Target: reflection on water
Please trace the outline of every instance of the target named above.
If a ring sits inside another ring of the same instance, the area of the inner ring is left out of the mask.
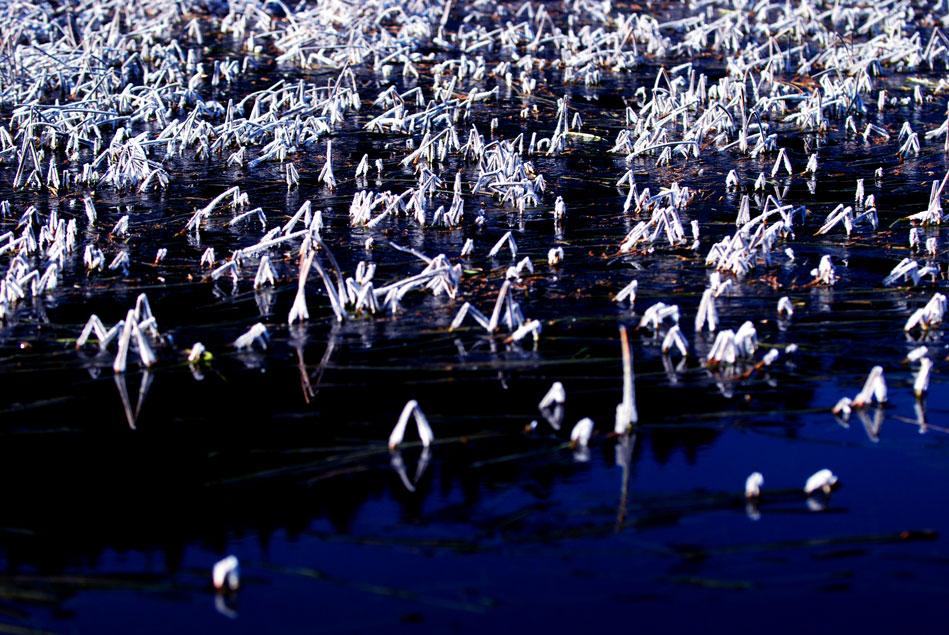
[[[465,630],[513,616],[511,595],[524,585],[570,584],[576,591],[578,604],[619,601],[651,607],[716,598],[730,604],[728,594],[754,591],[762,610],[804,593],[822,606],[821,591],[839,587],[855,590],[867,584],[895,591],[907,578],[937,593],[944,583],[930,524],[943,513],[925,503],[934,492],[926,483],[900,497],[880,500],[878,467],[861,460],[869,443],[843,429],[805,423],[806,415],[721,413],[709,422],[664,422],[648,409],[641,417],[650,423],[629,437],[595,436],[588,458],[580,462],[553,429],[522,430],[530,412],[505,424],[472,411],[467,422],[444,415],[451,399],[428,408],[438,441],[431,450],[412,445],[391,454],[385,446],[386,431],[397,412],[368,423],[348,419],[344,406],[359,391],[340,385],[325,386],[313,403],[330,402],[334,406],[302,421],[277,416],[267,419],[253,397],[205,426],[201,414],[178,424],[159,372],[137,429],[118,440],[115,432],[66,430],[41,434],[9,433],[2,452],[6,481],[22,484],[7,497],[0,536],[5,594],[39,623],[55,629],[65,614],[85,625],[101,602],[134,602],[143,611],[156,604],[214,628],[226,627],[209,619],[211,606],[243,629],[262,628],[271,617],[260,609],[282,595],[298,621],[318,611],[303,598],[315,594],[371,604],[396,626],[410,614],[439,629],[465,619]],[[876,460],[908,470],[884,476],[886,482],[907,483],[945,465],[938,447],[923,453],[899,422],[881,431],[882,409],[865,414],[892,449]],[[218,554],[236,552],[242,560],[242,590],[226,597],[211,592],[208,570]],[[843,487],[831,496],[806,497],[799,488],[821,459],[839,466]],[[327,625],[360,630],[371,625],[343,607],[323,601],[317,609]],[[768,479],[761,500],[747,504],[741,492],[742,477],[752,469],[763,469]],[[573,393],[567,381],[567,422],[602,399],[601,391]],[[541,381],[513,375],[511,389],[543,394]],[[555,627],[541,597],[517,597],[540,612],[539,623]],[[287,398],[302,403],[299,378],[287,372]],[[252,387],[258,370],[235,370],[230,380]],[[487,400],[505,392],[494,381],[479,382]],[[99,380],[88,387],[92,400],[108,386]],[[208,609],[191,608],[195,596],[206,598]],[[931,465],[908,467],[914,456]],[[347,425],[332,425],[331,411]]]

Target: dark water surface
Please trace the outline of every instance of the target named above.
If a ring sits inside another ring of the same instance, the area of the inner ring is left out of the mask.
[[[244,169],[186,156],[163,162],[173,179],[165,192],[123,193],[104,187],[93,193],[100,219],[94,229],[80,223],[80,244],[97,244],[109,260],[122,249],[130,251],[130,271],[85,272],[81,249],[67,257],[60,288],[17,305],[0,330],[0,471],[7,486],[0,512],[0,632],[457,632],[574,631],[602,627],[652,632],[717,627],[737,632],[942,631],[949,581],[949,396],[942,328],[911,337],[902,331],[907,317],[946,285],[943,273],[914,287],[885,287],[881,280],[909,252],[905,216],[926,209],[930,183],[949,168],[941,142],[924,143],[920,155],[899,160],[896,139],[904,120],[922,135],[944,120],[946,95],[876,110],[859,119],[890,131],[888,143],[846,134],[839,120],[823,135],[776,127],[795,170],[768,180],[809,213],[794,227],[793,262],[781,254],[735,282],[717,301],[722,329],[754,321],[763,353],[775,347],[783,353],[771,367],[712,370],[703,360],[715,337],[691,328],[709,274],[704,258],[713,243],[733,233],[741,194],[723,187],[730,168],[749,185],[775,161],[707,150],[696,160],[657,167],[655,155],[631,161],[638,187],[658,191],[676,181],[697,193],[682,222],[701,221],[699,249],[662,247],[620,255],[617,247],[640,218],[622,213],[626,192],[613,186],[628,165],[609,151],[624,122],[624,99],[652,84],[663,60],[646,59],[638,69],[591,86],[565,85],[553,70],[535,97],[501,89],[498,100],[473,106],[470,120],[487,136],[491,118],[499,117],[498,140],[553,132],[557,99],[566,93],[592,139],[573,138],[562,155],[533,157],[548,186],[541,204],[522,213],[488,196],[466,196],[478,167],[455,155],[436,167],[444,182],[433,207],[450,205],[453,174],[464,175],[466,214],[460,229],[424,228],[403,215],[371,229],[349,226],[349,203],[361,186],[351,176],[364,153],[385,163],[381,180],[371,168],[368,189],[399,193],[418,182],[412,169],[400,167],[406,134],[366,132],[363,125],[382,111],[370,104],[386,83],[360,68],[363,109],[332,129],[337,190],[319,184],[325,141],[292,156],[301,184],[288,192],[279,162]],[[308,322],[286,326],[297,285],[297,244],[269,252],[281,277],[274,289],[253,290],[254,260],[236,285],[226,276],[214,281],[197,261],[209,246],[219,262],[261,236],[256,219],[229,228],[230,210],[213,216],[199,238],[181,233],[192,212],[235,183],[268,215],[268,229],[283,223],[308,199],[324,214],[324,238],[348,276],[362,259],[377,263],[376,287],[422,270],[424,263],[390,243],[464,263],[458,299],[412,291],[398,314],[361,315],[337,325],[318,277],[307,282]],[[126,315],[140,293],[146,293],[162,333],[171,336],[153,369],[112,373],[113,352],[75,351],[75,339],[92,312],[110,326]],[[487,251],[508,230],[536,269],[511,287],[526,316],[542,322],[541,339],[510,343],[468,323],[454,332],[447,327],[465,300],[489,314],[512,258],[507,250],[490,259]],[[0,197],[12,203],[0,231],[14,230],[25,208],[83,220],[83,192],[12,191],[16,164],[0,168]],[[691,356],[664,365],[660,336],[635,328],[646,308],[658,301],[679,305]],[[609,435],[622,388],[619,324],[630,327],[640,424],[627,439]],[[876,199],[881,225],[814,236],[830,209],[852,200],[858,177]],[[258,68],[213,96],[222,103],[285,78],[323,86],[335,73],[284,68],[261,55]],[[407,487],[385,442],[408,399],[419,400],[437,440],[424,456],[412,430],[401,453]],[[841,421],[829,412],[840,397],[857,394],[871,366],[883,365],[890,400]],[[916,366],[902,361],[923,337],[935,366],[921,425],[912,388]],[[241,589],[227,596],[214,593],[209,569],[228,553],[241,559]],[[567,392],[565,425],[556,432],[541,419],[536,405],[556,380]],[[841,478],[838,490],[809,502],[801,490],[808,475],[826,466]],[[271,332],[267,350],[236,351],[232,341],[260,320]],[[597,424],[588,453],[568,448],[570,428],[584,416]],[[834,287],[813,286],[810,273],[824,254],[832,256],[840,279]],[[766,477],[760,504],[747,506],[743,480],[756,469]],[[805,139],[821,153],[814,193],[807,188]],[[877,85],[903,98],[907,74],[888,69]],[[192,370],[183,352],[200,340],[214,357]],[[634,309],[611,299],[634,278],[640,285]],[[222,38],[204,51],[209,60],[236,54]],[[792,319],[778,319],[775,306],[787,294],[795,305]],[[725,73],[718,60],[706,59],[696,67],[714,79]],[[109,228],[129,213],[129,238],[109,237]],[[568,208],[562,226],[550,214],[559,194]],[[397,69],[391,77],[401,91],[432,80],[403,80]],[[551,268],[546,251],[562,246],[565,262]],[[467,237],[476,243],[471,258],[457,257]],[[538,105],[538,115],[520,120],[523,105]],[[933,257],[927,260],[946,268],[946,250]],[[936,82],[942,72],[913,72]],[[938,226],[922,234],[944,239]]]

